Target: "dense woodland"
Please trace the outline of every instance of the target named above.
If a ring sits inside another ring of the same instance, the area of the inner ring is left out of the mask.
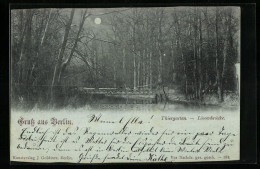
[[[164,87],[180,91],[187,99],[202,100],[205,94],[216,94],[220,102],[224,101],[225,92],[236,92],[237,86],[235,63],[239,62],[240,48],[240,16],[237,8],[225,7],[178,7],[174,8],[124,8],[102,9],[19,9],[11,11],[11,92],[13,101],[21,100],[29,102],[33,100],[51,102],[63,91],[72,86],[82,86],[92,88],[100,88],[104,87],[140,90],[151,90]],[[93,22],[97,18],[102,19],[100,24]]]

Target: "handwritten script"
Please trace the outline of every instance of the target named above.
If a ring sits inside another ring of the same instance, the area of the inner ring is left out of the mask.
[[[186,120],[168,120],[160,115],[118,115],[113,115],[98,113],[86,115],[81,118],[74,119],[53,117],[43,119],[31,118],[27,118],[22,115],[17,117],[15,125],[13,123],[11,141],[11,161],[52,162],[91,163],[132,162],[159,162],[216,161],[231,160],[239,158],[238,148],[239,146],[239,134],[236,130],[232,130],[234,126],[224,122],[216,121],[205,121],[201,122],[198,117],[193,118],[185,117]],[[184,119],[181,117],[177,119]]]

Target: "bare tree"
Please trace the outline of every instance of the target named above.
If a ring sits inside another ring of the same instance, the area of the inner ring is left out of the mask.
[[[69,20],[66,25],[63,40],[59,53],[57,60],[57,62],[54,70],[52,82],[51,87],[51,97],[53,100],[54,95],[53,91],[55,86],[59,86],[60,80],[59,76],[61,71],[62,66],[62,62],[68,39],[69,34],[71,27],[71,26],[75,11],[75,9],[72,9],[71,11]]]

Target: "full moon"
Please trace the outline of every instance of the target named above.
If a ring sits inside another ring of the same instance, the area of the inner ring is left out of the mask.
[[[95,18],[94,22],[96,23],[94,24],[100,24],[101,23],[101,19],[99,18]]]

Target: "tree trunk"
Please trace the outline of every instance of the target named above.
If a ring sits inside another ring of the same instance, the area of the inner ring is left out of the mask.
[[[174,51],[174,44],[172,43],[174,43],[172,39],[171,43],[171,47],[170,45],[171,49],[171,54],[172,64],[171,62],[172,68],[172,73],[171,77],[172,79],[172,83],[176,82],[175,81],[175,66]]]
[[[198,58],[197,51],[198,53],[197,48],[197,11],[195,8],[194,24],[193,28],[194,30],[193,48],[194,68],[194,73],[193,71],[194,79],[194,84],[195,86],[194,85],[195,93],[195,98],[198,99],[198,60],[197,56]]]
[[[22,58],[22,51],[24,47],[24,41],[25,33],[27,26],[27,24],[24,25],[24,13],[22,9],[18,12],[20,13],[19,18],[19,33],[20,35],[18,51],[17,53],[20,55],[19,57],[20,62]],[[19,65],[19,62],[18,63]],[[19,78],[18,79],[19,81]]]
[[[29,73],[31,69],[31,64],[32,46],[32,22],[34,14],[35,13],[31,10],[26,10],[26,21],[24,33],[25,39],[23,43],[21,40],[21,52],[18,64],[19,66],[19,82],[21,89],[22,93],[21,93],[25,98],[27,101],[29,98],[30,88],[29,83],[30,85]]]
[[[82,16],[81,21],[79,27],[79,29],[76,36],[75,41],[72,48],[69,56],[65,62],[63,63],[62,64],[61,71],[59,72],[58,83],[60,83],[63,76],[64,72],[66,68],[69,64],[73,56],[78,43],[80,34],[83,28],[83,27],[86,17],[87,10],[85,10]],[[98,61],[96,59],[95,64],[97,64],[96,62]]]
[[[145,81],[146,85],[146,88],[149,89],[149,71],[150,67],[149,56],[149,50],[147,47],[146,52],[146,63],[145,61],[146,67],[146,75],[145,73],[146,79],[146,83]]]
[[[198,62],[198,70],[199,84],[198,95],[201,102],[202,100],[202,85],[203,81],[202,66],[202,49],[203,51],[202,46],[203,39],[202,32],[202,24],[201,20],[202,20],[200,11],[198,15],[199,15],[199,53],[198,57],[199,55]]]
[[[133,67],[134,71],[133,69],[134,73],[134,77],[133,75],[134,81],[133,80],[134,85],[133,83],[134,90],[136,90],[137,84],[137,79],[136,64],[136,54],[135,47],[136,49],[135,44],[135,24],[134,22],[133,29],[133,36],[132,34],[133,42]]]
[[[137,65],[137,86],[139,89],[140,85],[140,58],[136,61],[138,62]],[[139,54],[138,52],[139,56],[141,55],[140,51]]]
[[[117,86],[116,81],[116,61],[114,58],[113,67],[113,74],[114,88],[118,87]]]
[[[219,18],[219,14],[218,7],[216,7],[216,18],[215,16],[216,20],[215,22],[216,38],[216,70],[217,78],[216,76],[217,82],[217,90],[219,101],[219,102],[223,102],[222,87],[221,77],[220,72],[220,65],[219,61],[220,63],[219,48],[220,48],[219,45],[219,30],[218,26]]]
[[[126,76],[127,78],[126,71],[126,58],[125,49],[125,45],[123,48],[123,82],[125,87],[126,85]]]
[[[185,97],[187,100],[188,96],[187,98],[188,94],[188,85],[187,72],[186,67],[187,63],[186,62],[186,58],[184,58],[183,50],[182,43],[179,38],[180,50],[181,48],[181,54],[183,66],[184,72],[185,86]]]
[[[163,12],[161,9],[160,14],[158,14],[158,30],[159,28],[158,32],[157,47],[159,54],[159,58],[158,73],[158,82],[159,86],[162,86],[163,80],[162,81],[163,65],[163,58],[162,43],[162,22]]]
[[[208,25],[206,26],[207,32],[207,45],[206,60],[207,65],[206,63],[205,65],[205,92],[207,92],[208,91],[210,82],[208,81],[210,81],[209,76],[209,70],[210,68],[209,66],[210,62],[209,64],[210,51],[209,53],[210,49],[210,37],[209,30],[210,28],[209,27],[208,14],[207,7],[206,10],[204,14],[206,23]]]
[[[75,9],[72,9],[71,11],[69,20],[67,24],[66,23],[65,31],[62,44],[60,49],[56,65],[55,66],[52,80],[51,87],[51,101],[53,101],[53,100],[55,96],[54,96],[56,92],[54,92],[54,89],[57,85],[58,87],[60,86],[58,78],[59,75],[61,70],[62,62],[64,55],[68,39],[69,31],[70,33],[71,26],[75,11]]]
[[[39,35],[40,40],[39,38],[39,40],[40,42],[38,46],[37,45],[36,54],[35,61],[34,61],[32,69],[30,75],[32,78],[35,69],[38,63],[38,58],[41,56],[39,56],[42,49],[43,44],[47,30],[49,25],[50,20],[51,16],[52,10],[51,8],[50,10],[47,21],[45,27],[43,31],[43,34],[41,38],[40,37]],[[39,33],[40,35],[42,31],[40,31]],[[43,27],[43,22],[42,25]],[[34,83],[33,81],[32,83]]]
[[[150,52],[149,55],[149,79],[150,83],[149,87],[150,85],[150,90],[152,90],[152,85],[153,85],[152,81],[153,83],[152,70],[152,52]]]
[[[185,97],[187,100],[188,96],[188,85],[187,70],[187,63],[186,59],[187,60],[184,56],[183,49],[183,47],[181,39],[181,33],[179,19],[175,14],[175,18],[177,21],[176,20],[177,27],[176,25],[177,31],[177,35],[176,33],[177,39],[177,47],[179,47],[181,54],[182,64],[184,72],[185,88]]]

